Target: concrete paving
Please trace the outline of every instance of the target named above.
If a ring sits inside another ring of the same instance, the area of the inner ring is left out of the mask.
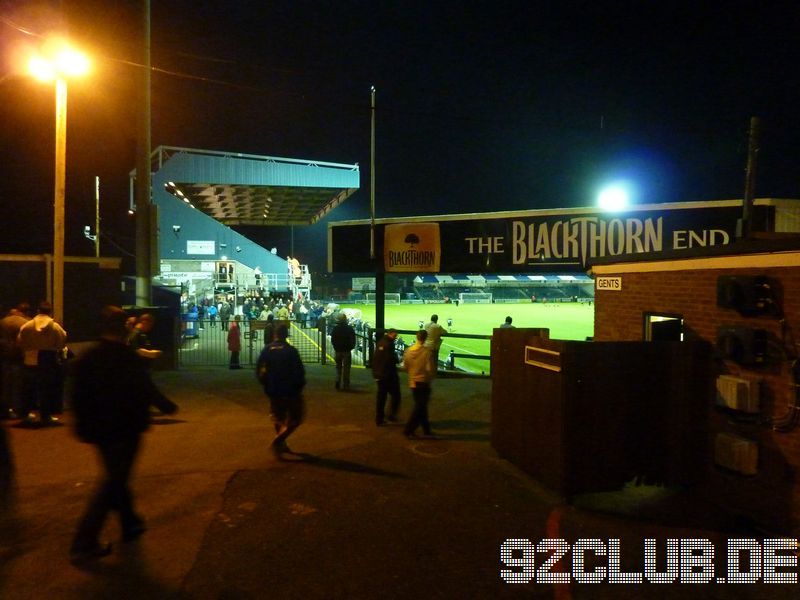
[[[702,511],[678,511],[667,519],[642,520],[580,508],[588,503],[568,505],[495,454],[490,445],[490,380],[440,378],[435,381],[430,417],[440,440],[406,440],[400,426],[374,426],[374,385],[368,371],[354,368],[352,392],[335,391],[333,366],[310,365],[306,422],[290,439],[292,461],[277,461],[267,449],[271,434],[267,403],[251,372],[212,368],[155,373],[157,384],[182,407],[175,417],[159,417],[147,435],[132,483],[139,512],[145,517],[149,530],[137,543],[121,544],[116,520],[108,522],[106,537],[115,544],[113,555],[83,569],[70,565],[67,552],[73,530],[99,472],[92,447],[77,442],[66,414],[63,427],[34,430],[6,426],[16,467],[14,496],[0,523],[0,598],[236,598],[637,598],[641,597],[754,598],[797,597],[797,586],[755,585],[591,585],[507,584],[501,577],[500,548],[505,539],[579,538],[622,539],[623,567],[641,571],[644,538],[708,537],[721,547],[729,532],[709,527]],[[404,387],[403,416],[411,409],[410,393]]]

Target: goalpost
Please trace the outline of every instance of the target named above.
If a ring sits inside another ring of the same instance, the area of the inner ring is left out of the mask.
[[[384,293],[384,301],[386,305],[397,305],[401,304],[401,297],[400,293]],[[365,304],[376,304],[376,293],[372,292],[366,293],[366,297]]]
[[[492,293],[480,292],[469,292],[467,293],[459,293],[459,301],[463,304],[491,304],[493,300],[493,296]]]

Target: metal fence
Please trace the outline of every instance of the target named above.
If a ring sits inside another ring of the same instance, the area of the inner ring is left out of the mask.
[[[179,352],[179,366],[226,366],[230,357],[227,342],[228,329],[224,328],[221,320],[184,321],[181,325]],[[488,352],[488,341],[491,335],[445,334],[441,351],[439,368],[452,371],[464,370],[470,372],[488,374],[490,368]],[[334,354],[325,320],[321,319],[318,327],[303,327],[301,323],[290,321],[285,323],[290,326],[289,343],[296,347],[304,363],[332,363]],[[264,344],[264,329],[266,321],[240,321],[242,344],[240,355],[240,364],[254,367]],[[352,352],[352,365],[369,367],[375,344],[375,329],[359,327],[356,331],[356,347]],[[458,346],[452,346],[457,338],[484,340],[486,354],[478,354],[474,351],[460,353]],[[416,330],[399,330],[395,348],[400,361],[407,345],[414,342]]]
[[[179,350],[179,366],[219,366],[228,364],[230,356],[227,342],[228,330],[220,320],[199,320],[182,322]],[[320,332],[314,328],[303,328],[299,323],[287,322],[290,327],[289,343],[297,348],[303,361],[311,363],[322,363],[322,349],[325,342],[320,339]],[[266,321],[254,321],[240,321],[241,341],[240,364],[254,366],[264,345],[264,328]]]
[[[488,335],[446,333],[442,338],[442,346],[439,353],[439,370],[460,371],[476,374],[489,375],[490,369],[489,342],[492,336]],[[375,345],[375,330],[371,328],[356,331],[356,346],[352,354],[352,365],[358,365],[369,366]],[[416,330],[397,330],[398,336],[395,342],[395,351],[399,361],[402,361],[403,355],[407,347],[415,342]],[[457,344],[459,338],[466,340],[480,340],[480,353],[470,350],[461,349]]]

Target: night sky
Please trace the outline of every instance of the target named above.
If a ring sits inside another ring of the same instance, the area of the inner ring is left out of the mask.
[[[623,177],[634,184],[637,203],[742,198],[750,116],[763,119],[756,196],[800,198],[800,4],[792,2],[503,1],[226,1],[208,2],[165,0],[152,2],[152,143],[165,145],[361,164],[362,189],[331,215],[333,220],[369,217],[369,97],[372,84],[377,88],[377,217],[583,206],[593,205],[600,185]],[[19,45],[41,43],[39,36],[63,27],[96,61],[92,76],[69,87],[66,252],[90,255],[94,250],[81,231],[94,219],[94,175],[101,176],[103,227],[119,249],[104,241],[104,254],[125,255],[133,251],[133,222],[128,216],[128,174],[135,162],[135,76],[141,32],[136,2],[0,0],[0,131],[2,198],[0,252],[47,252],[52,245],[53,90],[15,72]],[[295,253],[317,270],[324,266],[323,228],[294,228]],[[270,228],[243,232],[267,247],[278,246],[280,255],[290,254],[288,231]]]

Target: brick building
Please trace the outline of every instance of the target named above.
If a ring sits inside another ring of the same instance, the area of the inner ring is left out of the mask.
[[[708,397],[696,398],[696,402],[706,403],[702,428],[706,433],[703,469],[707,475],[700,487],[705,496],[720,507],[771,533],[800,533],[800,411],[797,406],[800,340],[800,238],[777,240],[755,240],[668,254],[630,256],[596,260],[590,267],[596,281],[595,342],[666,340],[703,341],[713,348],[714,357]]]

